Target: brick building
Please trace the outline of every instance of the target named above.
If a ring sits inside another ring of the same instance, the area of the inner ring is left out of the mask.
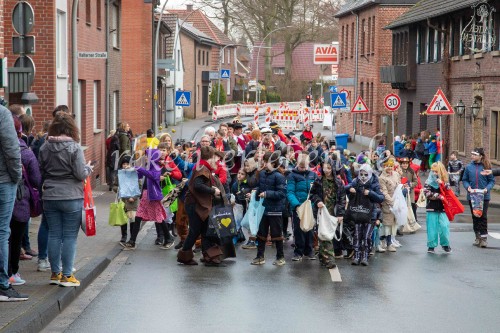
[[[175,9],[169,9],[168,12],[177,15],[179,19],[191,23],[194,28],[202,32],[216,43],[211,49],[209,57],[209,64],[208,71],[219,71],[219,69],[227,69],[231,70],[231,75],[230,79],[222,79],[221,81],[227,96],[227,102],[232,101],[232,92],[237,80],[236,73],[237,73],[236,50],[236,43],[223,33],[210,19],[205,16],[203,12],[198,9],[193,9],[193,5],[188,4],[185,10]],[[193,98],[197,93],[193,90]],[[211,84],[218,83],[215,79]],[[201,115],[203,116],[208,115],[208,112]],[[197,113],[197,117],[201,116]],[[211,89],[207,92],[210,93]]]
[[[418,1],[410,0],[387,1],[381,0],[354,0],[344,5],[335,16],[339,19],[339,76],[337,84],[339,90],[343,88],[350,92],[349,100],[351,104],[355,102],[358,96],[362,97],[371,113],[355,116],[351,113],[341,112],[337,115],[337,133],[348,133],[358,141],[368,145],[371,138],[378,134],[388,136],[391,141],[391,123],[390,112],[384,108],[383,100],[386,95],[394,91],[391,86],[380,82],[379,67],[390,65],[392,61],[391,32],[383,28],[410,9]]]
[[[105,97],[105,59],[79,59],[78,64],[79,108],[74,108],[71,104],[72,92],[67,88],[72,84],[71,72],[72,68],[71,43],[71,1],[63,0],[55,1],[28,1],[33,9],[34,15],[34,27],[27,35],[35,36],[36,42],[35,53],[29,55],[30,59],[26,64],[31,61],[36,69],[32,85],[27,87],[23,92],[33,92],[37,95],[39,102],[33,105],[32,114],[36,122],[35,131],[39,131],[44,121],[52,119],[52,112],[55,106],[61,104],[66,104],[75,112],[76,120],[81,130],[81,143],[85,148],[85,156],[87,160],[99,161],[92,176],[95,180],[104,176],[104,164],[99,162],[104,161]],[[103,0],[94,1],[80,1],[77,14],[78,51],[105,51],[105,5]],[[5,47],[5,54],[8,58],[8,68],[14,67],[19,56],[13,53],[12,37],[18,35],[11,24],[4,24],[4,31],[6,40]],[[11,17],[14,7],[19,2],[12,0],[5,0],[3,17]],[[8,94],[9,103],[21,103],[22,91]]]
[[[475,147],[484,147],[494,164],[500,164],[500,100],[497,95],[500,90],[500,46],[498,34],[500,2],[496,1],[465,0],[458,2],[450,0],[427,0],[421,2],[411,10],[388,26],[393,32],[393,49],[405,48],[404,57],[394,52],[392,68],[400,68],[401,75],[390,77],[386,80],[398,88],[406,109],[400,109],[400,130],[415,132],[421,129],[433,129],[437,127],[437,117],[422,116],[417,113],[425,109],[425,105],[431,101],[438,87],[441,87],[450,102],[455,108],[455,116],[443,116],[443,126],[442,130],[445,146],[445,156],[452,150],[457,150],[463,160],[469,160],[469,152]],[[407,39],[407,47],[402,44]]]

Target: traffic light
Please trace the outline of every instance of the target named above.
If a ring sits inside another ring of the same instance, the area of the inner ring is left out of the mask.
[[[306,106],[309,107],[311,106],[311,97],[312,96],[308,95],[306,97]]]

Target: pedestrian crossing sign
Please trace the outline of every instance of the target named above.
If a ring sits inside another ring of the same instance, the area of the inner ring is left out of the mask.
[[[220,71],[220,75],[221,79],[229,79],[230,77],[230,73],[231,71],[227,69],[223,69]]]
[[[453,115],[454,113],[453,107],[452,107],[441,89],[438,89],[438,91],[429,105],[426,111],[427,115]]]
[[[366,104],[362,98],[363,97],[359,96],[354,105],[352,109],[351,108],[351,113],[368,113],[370,112]]]
[[[176,91],[175,98],[176,102],[175,103],[176,106],[186,107],[190,106],[191,102],[191,91]]]
[[[331,107],[334,108],[339,108],[337,109],[345,108],[347,105],[346,98],[346,94],[342,93],[332,93],[331,96]]]

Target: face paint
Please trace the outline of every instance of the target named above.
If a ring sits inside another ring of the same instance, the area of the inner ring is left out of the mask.
[[[359,178],[364,185],[369,179],[368,176],[368,173],[365,171],[360,171],[359,174]]]

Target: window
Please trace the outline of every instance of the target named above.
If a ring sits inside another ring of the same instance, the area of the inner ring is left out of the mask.
[[[449,56],[451,57],[455,55],[454,50],[455,38],[454,21],[450,21],[449,28],[449,48],[448,53],[449,51]]]
[[[86,0],[85,8],[86,16],[86,22],[87,24],[91,24],[91,0]]]
[[[362,20],[361,29],[361,55],[364,55],[365,53],[365,40],[366,32],[365,19]]]
[[[274,67],[273,70],[273,74],[276,75],[284,75],[285,73],[285,68],[283,67]]]
[[[427,27],[426,30],[426,47],[425,62],[429,64],[430,58],[431,46],[430,48],[431,42],[430,38],[431,36],[431,32],[429,27]]]
[[[344,43],[343,45],[345,38],[345,29],[343,25],[341,29],[341,34],[342,44],[340,48],[340,59],[344,59]]]
[[[404,34],[404,55],[402,60],[402,64],[408,64],[409,52],[409,33],[407,30]]]
[[[113,102],[112,111],[110,117],[111,117],[110,122],[112,130],[117,128],[117,124],[119,111],[119,91],[114,91],[113,94]]]
[[[371,52],[371,43],[370,45],[371,37],[371,17],[368,18],[367,29],[368,30],[367,37],[367,48],[366,46],[367,51],[367,55],[369,55]]]
[[[101,0],[96,0],[97,4],[96,3],[97,11],[97,18],[96,25],[99,30],[102,26],[102,16],[101,9],[102,11],[101,4]]]
[[[375,52],[375,16],[373,16],[372,19],[372,44],[371,42],[372,48],[372,54],[376,53]]]
[[[437,30],[434,30],[433,47],[433,61],[436,62],[439,60],[439,34]]]
[[[82,131],[82,126],[81,128],[82,122],[81,115],[86,113],[86,103],[83,102],[86,100],[86,90],[85,92],[86,86],[85,81],[81,80],[78,80],[78,92],[77,96],[78,110],[75,110],[75,118],[77,125],[77,126],[80,130],[81,133]]]
[[[231,62],[231,50],[229,49],[226,51],[228,52],[227,57],[227,63],[230,64]]]
[[[207,53],[207,59],[206,57],[207,61],[207,66],[209,66],[210,65],[209,60],[209,56],[210,52],[208,50]]]
[[[455,149],[460,152],[465,153],[465,139],[466,135],[464,135],[466,129],[465,127],[466,117],[461,117],[455,116],[454,119],[455,124],[454,141],[454,149]]]
[[[371,103],[369,117],[371,123],[373,120],[374,108],[374,84],[372,81],[371,85],[370,94],[370,101]]]
[[[348,57],[348,49],[349,33],[349,25],[347,25],[346,28],[346,34],[344,42],[345,55],[345,59],[349,58]]]
[[[460,38],[459,41],[459,54],[460,56],[464,55],[464,47],[462,38]],[[460,29],[460,32],[462,32],[464,27],[463,25],[464,19],[463,21],[463,17],[460,17],[460,21],[459,25]]]
[[[428,130],[427,125],[427,115],[420,115],[420,131],[426,131]],[[427,104],[425,103],[421,103],[420,106],[420,114],[421,114],[427,110]]]
[[[231,80],[230,78],[226,80],[226,85],[227,83],[226,90],[226,95],[229,95],[227,96],[231,95]]]
[[[417,34],[416,39],[416,63],[419,64],[420,64],[421,60],[421,47],[422,43],[421,38],[420,29],[421,28],[417,27],[416,34]]]
[[[354,35],[355,35],[354,31],[355,33],[355,27],[354,23],[352,23],[351,28],[351,58],[353,58],[354,54],[354,50],[355,40]]]
[[[115,49],[120,47],[120,23],[119,8],[117,5],[113,5],[112,7],[111,5],[111,11],[110,33],[111,35],[112,45]]]
[[[180,65],[181,61],[180,56],[180,50],[177,50],[177,55],[176,59],[177,65],[176,64],[177,68],[177,71],[180,71]]]
[[[94,81],[93,88],[93,128],[94,130],[99,128],[98,125],[98,117],[100,109],[100,81]]]
[[[66,18],[67,20],[66,12],[58,11],[57,10],[56,29],[56,61],[57,75],[67,75],[67,51],[68,47],[67,42],[67,25]]]
[[[225,52],[222,51],[224,50],[219,50],[221,59],[221,63],[224,64],[225,62]]]
[[[364,91],[364,84],[362,81],[360,84],[360,90],[359,94],[362,99],[366,101]],[[361,113],[358,120],[361,121],[363,120],[363,115],[365,114]]]
[[[202,64],[201,63],[201,52],[202,51],[198,50],[198,65]]]
[[[207,52],[203,51],[202,52],[202,65],[206,65],[205,60],[205,53]]]
[[[196,104],[199,104],[200,100],[200,87],[198,84],[196,87]]]
[[[491,124],[490,141],[490,153],[491,159],[496,161],[500,161],[500,109],[496,109],[491,111],[491,115],[490,120]],[[464,119],[466,118],[461,118]]]
[[[373,112],[370,105],[371,105],[370,94],[370,83],[366,83],[366,96],[365,103],[366,103],[368,108],[371,114],[372,111]],[[366,122],[367,121],[370,119],[368,119],[369,113],[364,116]]]

